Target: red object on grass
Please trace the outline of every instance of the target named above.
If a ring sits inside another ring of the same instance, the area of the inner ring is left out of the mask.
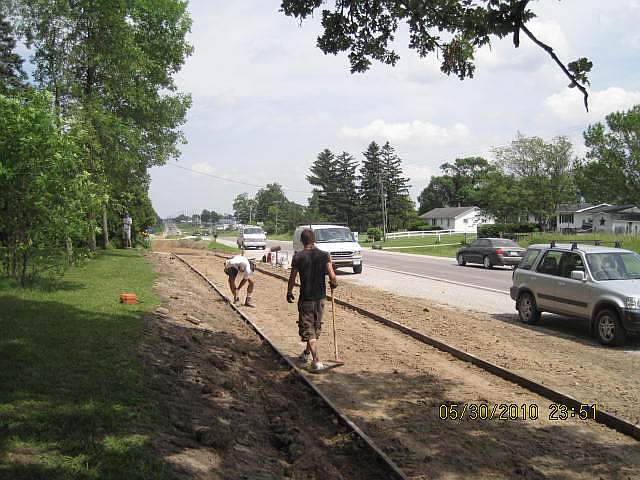
[[[135,293],[121,293],[120,296],[120,303],[127,304],[133,304],[137,303],[137,297]]]

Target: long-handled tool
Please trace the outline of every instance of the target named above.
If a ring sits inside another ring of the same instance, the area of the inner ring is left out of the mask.
[[[344,360],[338,356],[338,348],[336,326],[335,301],[334,290],[335,289],[331,288],[331,294],[332,316],[333,337],[334,341],[334,356],[335,360],[334,360],[337,365],[344,365]]]

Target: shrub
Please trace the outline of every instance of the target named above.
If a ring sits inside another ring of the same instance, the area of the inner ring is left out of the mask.
[[[382,229],[381,229],[377,227],[372,227],[367,229],[367,236],[374,241],[378,241],[382,239],[384,233],[383,233]]]
[[[538,225],[534,223],[502,223],[498,224],[483,224],[478,227],[478,236],[487,238],[492,237],[499,237],[514,233],[528,233],[540,231],[540,229]]]
[[[428,231],[441,230],[441,227],[428,224],[421,219],[417,219],[419,220],[414,221],[409,224],[407,229],[410,231]]]

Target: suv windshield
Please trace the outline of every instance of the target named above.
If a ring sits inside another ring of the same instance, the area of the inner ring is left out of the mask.
[[[320,243],[341,242],[350,242],[355,241],[351,232],[348,228],[341,228],[337,227],[335,228],[326,228],[318,229],[314,231],[316,239],[316,242]]]
[[[586,256],[588,264],[594,279],[602,281],[605,280],[621,280],[640,279],[640,255],[629,252],[614,253],[593,253]]]
[[[262,234],[263,232],[264,231],[260,228],[245,228],[243,232],[245,234]]]

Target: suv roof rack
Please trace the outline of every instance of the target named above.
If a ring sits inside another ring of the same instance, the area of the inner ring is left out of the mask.
[[[604,241],[597,239],[590,239],[588,240],[578,240],[570,242],[571,244],[571,250],[575,250],[579,249],[579,244],[584,244],[598,246],[602,246],[605,244],[609,244],[614,246],[614,248],[622,248],[622,241],[618,240],[612,241]],[[555,248],[558,242],[555,240],[550,240],[550,248]]]

